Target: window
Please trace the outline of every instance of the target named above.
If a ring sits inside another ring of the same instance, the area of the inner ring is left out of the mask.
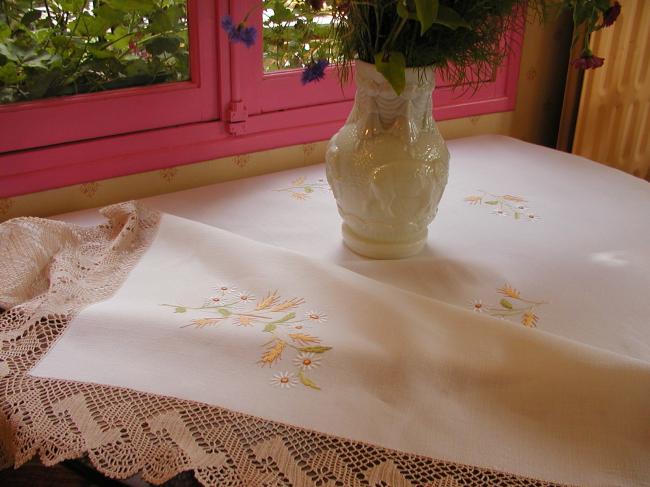
[[[94,180],[217,158],[225,156],[326,139],[339,128],[349,112],[354,94],[352,82],[340,87],[335,68],[331,67],[325,81],[304,86],[300,82],[301,71],[295,68],[309,58],[294,55],[301,44],[307,55],[318,48],[318,42],[308,43],[294,34],[284,42],[281,31],[282,12],[275,16],[275,8],[282,0],[187,0],[186,16],[173,14],[178,24],[172,25],[166,20],[155,20],[160,13],[147,9],[152,3],[139,0],[107,0],[101,4],[126,8],[132,29],[123,33],[120,55],[133,61],[142,69],[149,55],[172,62],[175,47],[188,49],[187,66],[190,71],[168,70],[159,75],[162,83],[106,90],[120,85],[98,86],[93,92],[54,97],[0,104],[0,198]],[[438,120],[514,109],[516,83],[518,76],[519,51],[514,50],[492,81],[475,92],[453,91],[440,79],[434,97],[435,115]],[[237,21],[252,10],[250,21],[265,38],[250,48],[229,42],[218,20],[228,13]],[[160,38],[173,37],[169,45],[151,46],[152,24],[163,22]],[[104,25],[84,31],[91,43],[103,42],[98,36],[104,28],[115,31],[120,25]],[[320,18],[307,26],[316,36],[323,35],[327,19]],[[83,1],[66,2],[78,6],[77,17],[94,17],[93,11],[83,11]],[[264,55],[264,43],[275,43],[274,62]],[[37,21],[45,22],[42,3],[35,0]],[[161,0],[162,9],[177,8],[180,0]],[[0,71],[10,61],[0,47]],[[0,46],[9,36],[5,28],[0,35]],[[25,27],[38,26],[27,17]],[[121,37],[112,33],[111,42]],[[129,84],[139,84],[136,76]],[[185,22],[189,32],[183,32]]]

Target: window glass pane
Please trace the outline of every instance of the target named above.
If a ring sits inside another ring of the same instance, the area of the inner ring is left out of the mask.
[[[159,83],[187,80],[190,75],[186,0],[44,0],[40,1],[18,0],[0,0],[0,103],[7,103]]]
[[[291,0],[263,0],[263,36],[264,40],[263,61],[265,72],[300,68],[306,65],[312,58],[326,57],[326,42],[329,36],[332,17],[325,12],[315,15],[309,6],[303,2],[299,3]]]

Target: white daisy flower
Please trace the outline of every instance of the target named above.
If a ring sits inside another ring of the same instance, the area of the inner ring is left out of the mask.
[[[295,357],[293,361],[294,364],[303,370],[309,370],[316,367],[320,366],[321,359],[313,353],[309,352],[302,352]]]
[[[471,306],[474,311],[478,313],[480,313],[484,311],[484,306],[481,300],[474,300],[471,302]]]
[[[239,298],[240,302],[244,303],[253,302],[255,298],[255,296],[251,293],[244,291],[243,291],[239,293]]]
[[[271,384],[277,387],[288,389],[294,387],[298,384],[298,380],[295,374],[290,372],[284,372],[276,373],[271,380]]]
[[[526,213],[524,218],[529,221],[537,221],[541,220],[541,218],[540,216],[533,213]]]
[[[309,311],[305,314],[305,318],[312,321],[320,323],[323,323],[327,321],[327,316],[326,314],[315,311],[311,310],[313,311]]]
[[[224,295],[231,294],[235,292],[236,292],[237,288],[232,286],[224,285],[220,285],[213,288],[217,291],[223,296]]]
[[[508,213],[504,210],[500,208],[496,208],[498,209],[493,210],[492,213],[493,214],[500,216],[508,216]]]
[[[222,296],[213,296],[206,300],[204,305],[208,305],[217,306],[222,305],[222,304],[224,300]]]

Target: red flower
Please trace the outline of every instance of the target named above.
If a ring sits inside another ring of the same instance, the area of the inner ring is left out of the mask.
[[[572,66],[577,69],[594,69],[603,66],[605,59],[591,54],[584,54],[580,57],[570,62]]]
[[[621,10],[621,4],[616,0],[613,5],[603,13],[603,22],[604,26],[609,26],[613,24],[617,19],[620,14]]]

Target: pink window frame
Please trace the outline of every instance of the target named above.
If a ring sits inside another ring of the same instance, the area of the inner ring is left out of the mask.
[[[8,152],[139,131],[218,118],[219,110],[217,93],[212,89],[216,81],[216,69],[202,69],[204,64],[209,68],[216,53],[215,30],[215,11],[212,2],[188,0],[189,36],[191,48],[190,60],[191,80],[186,82],[169,83],[150,87],[133,88],[63,97],[0,106],[0,119],[5,130],[0,132],[0,152]]]
[[[345,119],[352,105],[353,86],[339,87],[335,71],[319,84],[303,87],[299,81],[300,71],[262,74],[261,42],[249,49],[239,44],[229,43],[223,29],[218,28],[218,19],[229,12],[236,20],[242,18],[253,0],[189,0],[192,78],[190,82],[96,94],[0,107],[0,127],[12,127],[0,137],[0,144],[18,144],[11,139],[23,140],[36,133],[38,142],[26,143],[30,147],[19,150],[0,150],[0,197],[7,197],[54,188],[284,146],[323,140],[333,135]],[[434,114],[437,120],[465,117],[514,109],[519,71],[521,36],[513,34],[508,41],[514,46],[493,81],[485,84],[477,91],[454,91],[439,80],[434,96]],[[41,132],[52,131],[51,125],[66,125],[73,115],[83,122],[52,143]],[[40,113],[47,113],[46,124],[37,132],[33,127],[41,117]],[[104,133],[94,126],[106,119],[111,121]],[[254,20],[261,29],[261,14]],[[130,125],[129,118],[140,119]],[[14,120],[22,120],[20,124],[12,125]]]

